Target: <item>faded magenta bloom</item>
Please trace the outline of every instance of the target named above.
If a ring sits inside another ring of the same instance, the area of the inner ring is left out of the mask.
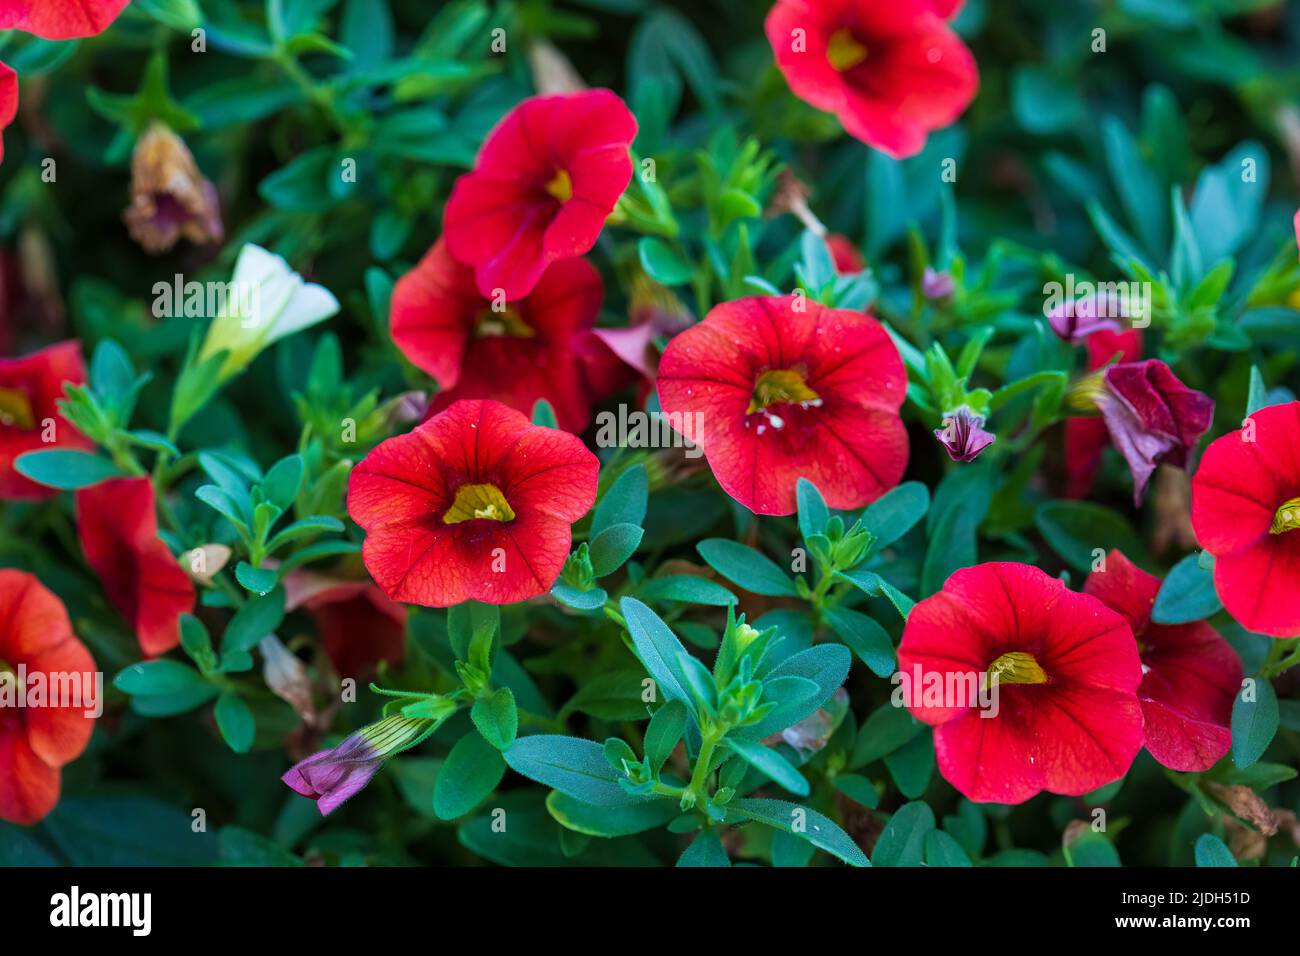
[[[953,461],[971,462],[975,460],[983,449],[989,446],[996,440],[996,436],[983,428],[984,416],[976,413],[968,406],[964,405],[944,414],[942,428],[934,430],[934,434],[945,447]]]
[[[322,815],[328,814],[367,785],[387,758],[417,743],[433,721],[425,719],[393,715],[352,734],[336,747],[319,752],[299,762],[282,776],[283,782],[297,793],[315,800]]]
[[[1185,469],[1191,451],[1212,423],[1215,404],[1208,396],[1185,386],[1165,363],[1155,360],[1117,364],[1084,379],[1073,390],[1070,401],[1077,407],[1093,406],[1101,413],[1114,444],[1124,456],[1133,475],[1135,504],[1140,503],[1151,475],[1159,463],[1166,463]]]
[[[1047,317],[1050,327],[1061,339],[1072,344],[1080,344],[1089,336],[1098,331],[1123,332],[1123,325],[1120,320],[1127,317],[1125,308],[1119,297],[1113,294],[1098,295],[1094,294],[1067,301],[1049,311]]]
[[[955,282],[951,274],[946,271],[939,272],[930,267],[926,267],[924,271],[921,286],[921,290],[926,299],[933,301],[943,300],[952,296],[955,290]]]

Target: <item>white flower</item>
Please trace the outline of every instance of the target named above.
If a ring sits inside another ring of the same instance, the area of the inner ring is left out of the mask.
[[[224,289],[223,304],[210,326],[199,356],[201,360],[224,349],[229,351],[220,378],[226,379],[245,368],[260,352],[278,340],[323,321],[339,311],[339,302],[324,286],[305,282],[281,257],[253,244],[246,244],[240,252],[231,282]]]

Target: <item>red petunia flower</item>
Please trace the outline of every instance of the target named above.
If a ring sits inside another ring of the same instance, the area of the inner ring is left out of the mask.
[[[6,696],[21,694],[24,702],[30,702],[39,682],[48,688],[60,686],[79,691],[81,700],[53,699],[46,694],[42,706],[0,706],[0,819],[28,826],[45,817],[59,801],[60,769],[81,754],[91,737],[101,684],[96,683],[96,664],[83,644],[75,637],[65,606],[31,574],[6,568],[0,571],[0,688]]]
[[[609,90],[599,89],[580,93],[532,97],[517,105],[486,138],[472,172],[458,178],[444,212],[444,234],[449,251],[458,260],[474,267],[478,288],[484,298],[493,298],[497,289],[511,302],[529,294],[551,262],[588,253],[633,175],[629,148],[637,133],[637,122],[622,100]]]
[[[460,399],[494,399],[528,415],[538,399],[546,399],[554,408],[561,428],[580,433],[589,422],[592,403],[608,395],[609,384],[619,385],[602,372],[597,351],[606,354],[611,365],[621,366],[606,346],[593,338],[593,329],[603,297],[603,284],[597,270],[583,258],[564,259],[549,266],[526,298],[495,304],[479,295],[472,270],[453,259],[440,239],[413,270],[399,279],[392,296],[391,329],[394,342],[411,362],[434,377],[442,389],[429,408],[434,414]]]
[[[1070,418],[1065,421],[1065,460],[1067,475],[1065,495],[1069,498],[1079,499],[1087,497],[1091,491],[1101,464],[1102,453],[1111,440],[1104,419],[1097,416]],[[1087,334],[1088,371],[1095,371],[1103,368],[1114,360],[1120,362],[1134,362],[1140,358],[1142,351],[1142,334],[1137,328],[1118,333],[1104,328]]]
[[[33,34],[46,39],[61,40],[94,36],[104,31],[117,17],[128,4],[130,0],[0,0],[0,30],[17,30]]]
[[[14,459],[26,452],[56,448],[85,449],[92,447],[91,442],[61,416],[56,403],[63,395],[64,383],[84,384],[86,376],[79,342],[74,340],[56,344],[24,357],[13,359],[0,359],[0,500],[39,500],[57,495],[57,490],[33,482],[14,469]]]
[[[908,462],[908,439],[898,413],[907,389],[905,370],[898,351],[880,323],[863,313],[834,309],[793,297],[751,297],[718,305],[699,324],[670,340],[657,371],[659,402],[674,426],[701,445],[716,478],[727,493],[757,514],[793,514],[797,479],[805,476],[819,488],[831,508],[852,509],[869,503],[899,483]]]
[[[1228,612],[1250,631],[1278,637],[1300,636],[1300,491],[1300,401],[1260,409],[1250,416],[1242,429],[1219,438],[1208,447],[1192,480],[1192,523],[1200,545],[1215,556],[1214,577],[1217,593]]]
[[[132,624],[142,651],[150,658],[160,655],[179,644],[179,617],[194,609],[195,593],[191,580],[165,543],[158,536],[155,497],[151,482],[145,477],[114,478],[75,493],[79,535],[86,561],[95,570],[113,607]]]
[[[866,260],[862,253],[846,235],[836,233],[826,235],[825,242],[831,254],[836,272],[842,275],[859,273],[866,269]]]
[[[367,532],[363,560],[377,583],[393,600],[442,607],[472,599],[495,604],[515,603],[544,593],[557,579],[570,550],[572,523],[582,517],[596,500],[598,461],[576,436],[565,432],[532,425],[524,415],[494,401],[459,401],[410,432],[379,444],[351,473],[348,498],[349,515]]]
[[[973,56],[936,11],[952,12],[957,5],[948,0],[898,0],[887,3],[870,0],[778,0],[766,19],[766,32],[778,66],[795,94],[812,105],[835,114],[851,135],[898,159],[920,152],[929,133],[953,123],[971,102],[978,87],[978,72]]]
[[[1143,744],[1142,715],[1136,694],[1142,675],[1134,634],[1125,619],[1093,597],[1068,590],[1062,582],[1027,564],[994,562],[958,570],[950,576],[941,591],[917,604],[909,616],[898,653],[900,675],[910,692],[909,708],[918,719],[935,726],[935,748],[939,771],[959,792],[976,802],[1021,803],[1043,790],[1071,796],[1086,793],[1123,776]],[[997,675],[996,707],[981,707],[972,700],[971,688],[978,684],[992,697],[992,675]],[[941,675],[940,693],[930,697],[928,675]]]
[[[398,664],[404,657],[407,608],[392,601],[370,581],[355,581],[296,568],[284,578],[286,610],[291,611],[301,607],[311,615],[325,650],[340,677],[367,680],[373,676],[380,660]]]
[[[1231,745],[1230,720],[1234,699],[1242,680],[1242,666],[1234,650],[1206,621],[1177,625],[1159,625],[1152,622],[1152,609],[1162,581],[1138,568],[1116,549],[1107,554],[1105,569],[1091,573],[1083,590],[1126,618],[1136,638],[1144,677],[1137,691],[1143,717],[1146,749],[1163,765],[1177,771],[1196,772],[1207,770],[1228,752]]]
[[[0,62],[0,133],[14,122],[17,114],[19,92],[16,72],[5,63]],[[0,162],[3,162],[4,152],[2,135],[0,135]]]

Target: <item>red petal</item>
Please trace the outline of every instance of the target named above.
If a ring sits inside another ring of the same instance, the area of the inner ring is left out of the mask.
[[[0,0],[0,29],[13,29],[34,34],[46,39],[59,40],[88,37],[101,33],[110,25],[128,4],[130,0]]]

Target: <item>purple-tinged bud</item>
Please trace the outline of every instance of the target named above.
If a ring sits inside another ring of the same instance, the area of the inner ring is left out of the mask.
[[[977,414],[968,406],[964,405],[943,415],[943,428],[933,430],[934,434],[946,448],[953,461],[973,462],[982,451],[996,440],[996,436],[983,428],[985,417]]]
[[[319,752],[299,762],[282,777],[283,782],[297,793],[315,800],[322,815],[328,814],[365,787],[387,758],[417,741],[433,721],[426,719],[392,715],[350,735],[336,747]]]
[[[1129,317],[1120,297],[1112,293],[1088,295],[1062,303],[1049,311],[1047,317],[1050,326],[1061,339],[1072,344],[1080,344],[1092,333],[1104,330],[1119,333],[1125,328],[1121,320]]]
[[[937,301],[950,298],[955,290],[955,281],[949,272],[938,272],[930,267],[926,267],[923,274],[921,285],[921,291],[925,298],[931,301]]]

